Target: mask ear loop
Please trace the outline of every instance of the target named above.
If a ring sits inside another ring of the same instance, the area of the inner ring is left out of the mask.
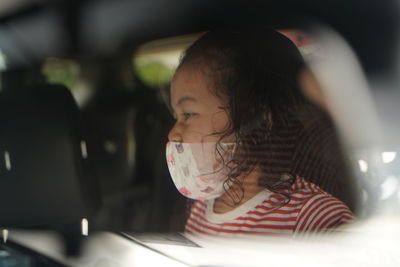
[[[220,164],[221,167],[217,169],[213,170],[212,174],[215,173],[222,171],[224,168],[228,167],[228,163],[232,160],[234,152],[235,152],[236,144],[234,143],[221,143],[217,142],[215,146],[215,157],[216,161]],[[227,146],[231,146],[233,147],[232,151],[229,151],[231,150],[224,148]],[[230,160],[225,160],[228,158]],[[227,154],[229,157],[226,157]],[[229,156],[230,153],[231,156]]]
[[[223,188],[226,193],[229,197],[233,203],[229,203],[223,199],[222,200],[223,203],[228,206],[234,208],[238,206],[241,202],[244,196],[244,190],[242,182],[236,178],[229,176],[228,176],[226,180],[223,184]],[[230,152],[231,154],[231,158],[225,165],[225,167],[234,169],[232,168],[234,167],[229,167],[229,163],[232,163],[237,149],[237,143],[229,143],[229,145],[233,145],[232,151]]]
[[[230,177],[228,176],[227,180],[224,182],[223,187],[225,192],[227,193],[231,200],[232,200],[233,204],[226,202],[228,201],[222,200],[222,202],[228,206],[233,208],[238,206],[241,202],[244,196],[244,190],[242,182],[240,181],[236,178]],[[238,145],[235,141],[234,143],[229,143],[229,145],[233,145],[233,148],[231,153],[232,157],[226,165],[228,167],[229,162],[233,162],[234,156],[237,151]],[[235,189],[233,186],[236,185]],[[233,188],[233,190],[229,190]],[[240,190],[240,192],[237,191]]]

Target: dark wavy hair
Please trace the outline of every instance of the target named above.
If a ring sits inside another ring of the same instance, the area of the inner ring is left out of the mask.
[[[226,193],[231,194],[228,189],[233,183],[242,188],[242,195],[230,195],[234,203],[238,205],[243,197],[243,189],[237,177],[245,173],[249,173],[258,165],[262,173],[259,179],[259,184],[283,196],[283,202],[289,201],[289,190],[297,175],[305,177],[321,186],[325,190],[335,195],[339,183],[335,180],[338,174],[336,167],[343,163],[338,158],[331,158],[324,162],[318,162],[319,153],[325,153],[327,148],[310,149],[308,145],[316,140],[322,128],[321,144],[325,143],[334,148],[337,143],[324,141],[331,132],[333,137],[328,140],[335,140],[333,127],[328,116],[307,101],[300,91],[298,80],[299,72],[306,66],[303,58],[296,46],[284,35],[272,29],[264,27],[221,29],[209,31],[203,35],[184,52],[178,69],[188,66],[201,70],[209,77],[211,93],[224,100],[228,99],[228,106],[222,108],[227,110],[230,118],[229,125],[223,132],[215,133],[221,136],[220,141],[233,133],[236,141],[236,151],[232,161],[225,163],[230,169],[230,173],[225,183]],[[325,122],[326,127],[315,127],[312,121]],[[311,158],[308,162],[304,161],[304,157]],[[220,151],[221,145],[216,145]],[[325,177],[316,177],[323,174]],[[325,169],[321,173],[320,168]]]

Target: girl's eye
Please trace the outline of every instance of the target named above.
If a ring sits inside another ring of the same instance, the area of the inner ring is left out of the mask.
[[[184,118],[186,120],[194,116],[196,114],[194,113],[183,112],[182,115]]]

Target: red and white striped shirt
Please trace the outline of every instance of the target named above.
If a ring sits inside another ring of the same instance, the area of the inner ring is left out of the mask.
[[[344,203],[321,189],[316,185],[306,181],[299,176],[289,190],[290,201],[282,205],[282,196],[276,193],[264,190],[243,204],[228,212],[221,214],[213,213],[214,200],[202,201],[198,201],[193,204],[190,215],[186,223],[185,229],[185,233],[192,234],[200,234],[226,236],[249,234],[290,234],[295,235],[303,233],[319,232],[333,229],[354,219],[354,215]]]

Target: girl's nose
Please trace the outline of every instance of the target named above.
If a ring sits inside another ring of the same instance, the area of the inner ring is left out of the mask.
[[[168,140],[171,142],[183,142],[183,140],[181,130],[178,122],[177,121],[169,132],[168,136]]]

